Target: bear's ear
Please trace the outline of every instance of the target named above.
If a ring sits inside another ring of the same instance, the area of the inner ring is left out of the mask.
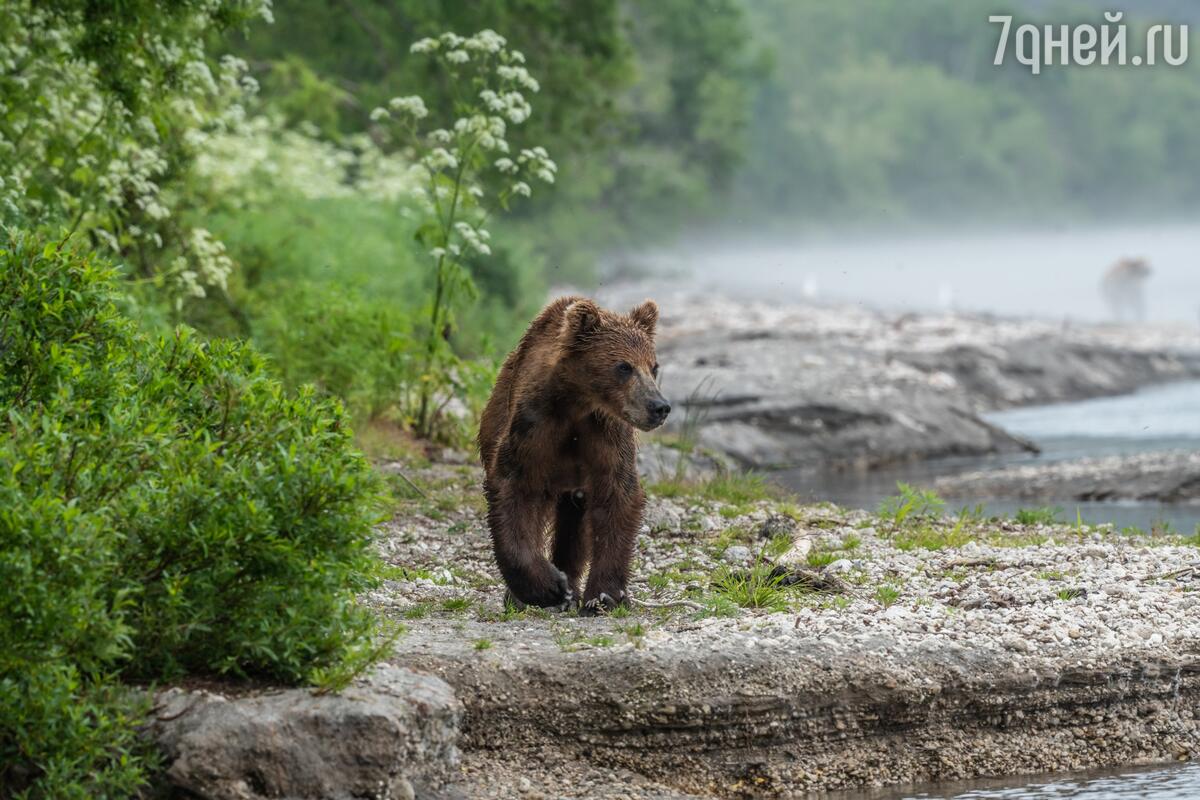
[[[632,310],[629,315],[632,322],[643,330],[647,336],[654,337],[656,326],[658,319],[658,308],[656,303],[652,300],[647,300]]]
[[[585,299],[574,300],[566,309],[564,321],[564,331],[567,341],[572,343],[585,338],[599,328],[601,321],[601,311],[591,300]]]

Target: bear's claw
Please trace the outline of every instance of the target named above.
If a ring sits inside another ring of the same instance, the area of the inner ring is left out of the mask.
[[[581,614],[585,616],[592,616],[606,614],[610,611],[618,607],[626,598],[626,593],[623,591],[618,591],[618,599],[614,600],[612,596],[605,592],[600,592],[597,597],[585,602],[580,610]]]
[[[575,595],[570,589],[566,593],[565,598],[563,603],[556,607],[556,610],[564,612],[568,611],[575,605]]]

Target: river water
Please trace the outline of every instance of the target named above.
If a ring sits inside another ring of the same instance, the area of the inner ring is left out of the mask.
[[[1022,464],[1043,464],[1078,458],[1177,449],[1200,450],[1200,380],[1150,387],[1131,395],[1017,409],[988,414],[988,420],[1011,432],[1030,438],[1042,448],[1041,455],[1015,454],[1000,456],[949,458],[866,472],[816,474],[783,471],[773,477],[811,500],[825,499],[847,506],[875,510],[883,499],[894,494],[897,480],[920,486],[931,484],[937,477],[975,470]],[[1175,531],[1190,533],[1200,525],[1200,505],[1166,505],[1154,503],[1080,503],[1065,497],[1038,504],[982,497],[966,497],[950,500],[951,509],[982,504],[989,514],[1011,515],[1020,508],[1039,504],[1062,508],[1061,520],[1074,523],[1077,514],[1089,524],[1111,523],[1120,528],[1134,525],[1147,531],[1168,522]]]
[[[1090,773],[999,781],[982,781],[940,784],[935,787],[919,787],[903,790],[883,790],[875,792],[831,795],[842,800],[1064,800],[1193,800],[1200,797],[1200,764],[1188,764],[1115,771],[1110,773]]]

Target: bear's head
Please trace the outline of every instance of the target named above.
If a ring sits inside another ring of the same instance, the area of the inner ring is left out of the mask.
[[[658,365],[655,352],[654,339],[658,313],[657,305],[648,299],[625,316],[601,309],[592,300],[576,299],[566,307],[561,335],[572,385],[580,391],[588,393],[592,406],[645,432],[663,425],[672,408],[658,388]]]

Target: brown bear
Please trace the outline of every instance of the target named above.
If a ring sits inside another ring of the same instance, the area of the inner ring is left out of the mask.
[[[549,304],[535,319],[503,365],[481,420],[478,442],[484,470],[489,525],[496,560],[511,597],[522,604],[565,609],[577,601],[584,567],[590,563],[586,592],[582,596],[582,613],[591,614],[624,604],[636,535],[641,525],[645,499],[637,474],[635,428],[647,431],[662,425],[671,409],[658,388],[654,338],[659,309],[648,300],[625,316],[604,310],[585,297],[563,297]],[[552,557],[546,558],[546,533],[553,520]]]

